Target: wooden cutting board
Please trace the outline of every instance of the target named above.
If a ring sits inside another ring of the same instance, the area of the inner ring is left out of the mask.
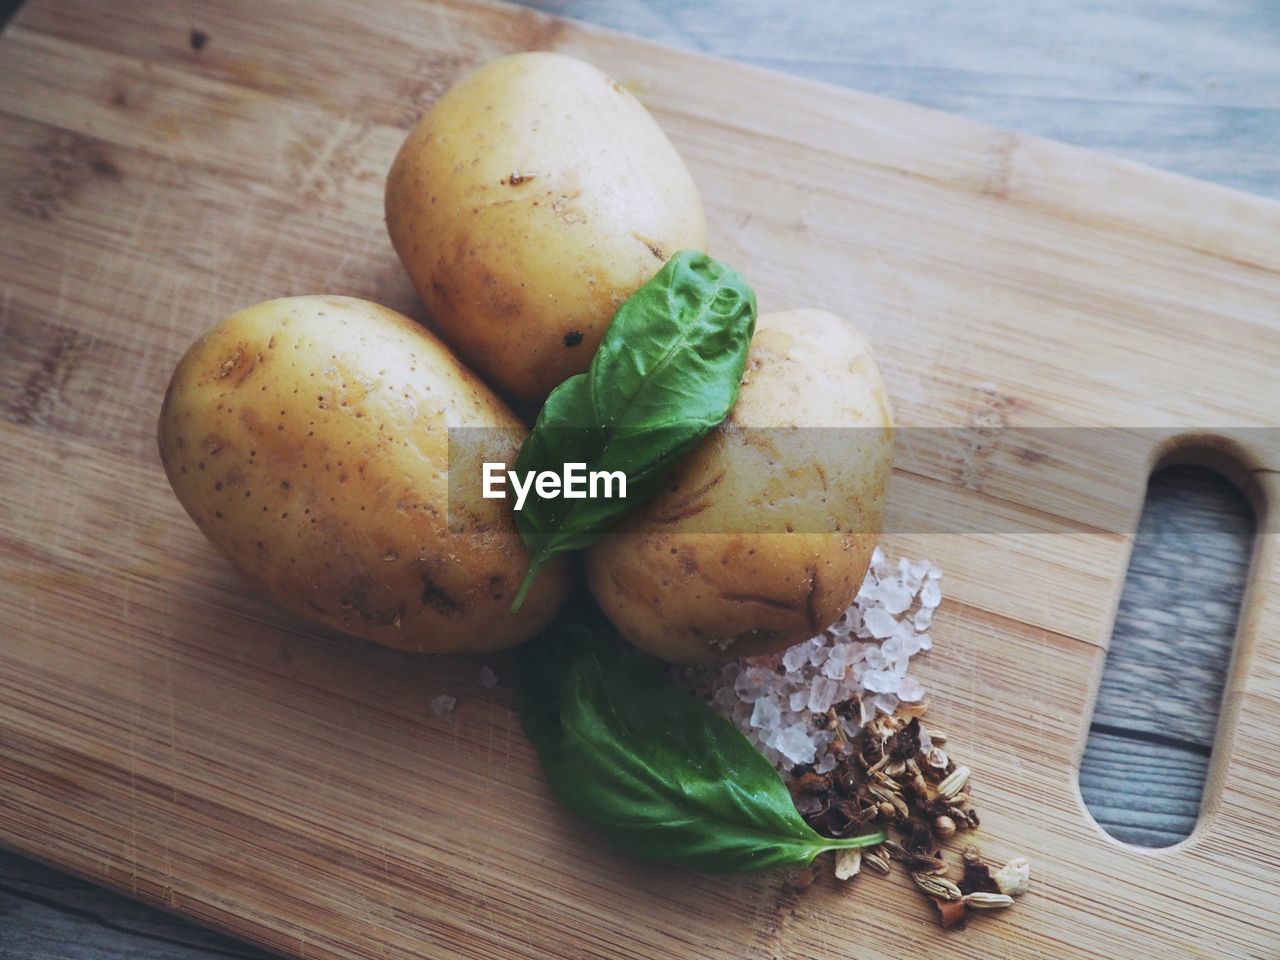
[[[1075,777],[1130,542],[1124,531],[1138,512],[1156,439],[1098,483],[1085,456],[1018,456],[1000,427],[1139,426],[1180,430],[1275,426],[1280,402],[1280,206],[1257,198],[886,100],[704,58],[510,8],[443,2],[330,0],[306,4],[29,0],[0,44],[0,842],[300,958],[718,957],[722,958],[1277,957],[1280,790],[1274,775],[1280,688],[1280,573],[1273,535],[1260,536],[1201,824],[1189,841],[1163,852],[1123,848],[1091,823]],[[230,310],[270,297],[319,291],[365,296],[422,317],[382,228],[381,182],[406,128],[467,68],[521,49],[559,49],[596,62],[640,94],[683,152],[706,198],[714,249],[756,283],[763,309],[823,305],[853,319],[875,342],[902,425],[972,427],[987,439],[954,462],[894,475],[907,500],[1006,513],[1019,533],[891,535],[889,549],[943,566],[948,596],[920,671],[957,754],[972,761],[989,855],[1028,854],[1035,862],[1035,889],[1014,910],[944,934],[903,875],[791,890],[776,876],[713,878],[618,859],[553,804],[511,711],[511,687],[480,688],[484,662],[510,680],[505,658],[418,659],[310,630],[265,602],[206,544],[166,487],[152,431],[168,372],[190,340]],[[1275,495],[1280,457],[1257,431],[1242,435],[1232,462],[1262,497]],[[1026,492],[1058,485],[1075,533],[1039,534]],[[427,705],[441,691],[458,696],[456,713],[435,718]]]

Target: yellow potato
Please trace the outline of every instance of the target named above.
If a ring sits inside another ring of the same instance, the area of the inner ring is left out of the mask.
[[[614,534],[590,549],[587,559],[588,585],[603,611],[626,638],[649,653],[676,662],[707,663],[777,651],[822,631],[839,617],[858,591],[880,531],[892,458],[892,424],[887,395],[869,346],[850,326],[823,310],[801,310],[760,316],[738,402],[726,421],[682,462],[659,495],[619,525]]]
[[[526,431],[514,415],[430,333],[391,309],[348,297],[303,296],[268,301],[233,314],[195,343],[180,361],[165,395],[158,436],[162,462],[178,498],[207,537],[279,604],[304,617],[389,646],[432,653],[502,648],[528,639],[553,616],[568,590],[564,566],[546,568],[517,616],[507,610],[529,562],[505,501],[481,499],[479,464],[449,462],[463,448],[474,458],[513,460]],[[449,427],[488,428],[466,435],[484,442],[449,446]]]
[[[681,248],[705,249],[706,223],[697,188],[671,143],[635,96],[593,66],[553,53],[525,53],[497,60],[463,78],[422,118],[401,147],[386,182],[385,209],[389,236],[442,336],[470,366],[498,390],[523,402],[538,403],[561,381],[586,369],[616,308]]]

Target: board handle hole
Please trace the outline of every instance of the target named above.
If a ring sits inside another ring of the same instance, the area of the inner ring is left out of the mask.
[[[1080,793],[1091,816],[1112,838],[1142,847],[1167,848],[1190,836],[1200,816],[1210,772],[1213,746],[1221,719],[1223,691],[1230,670],[1241,608],[1250,573],[1260,503],[1229,478],[1248,475],[1231,464],[1222,466],[1220,448],[1212,458],[1185,447],[1166,457],[1151,475],[1102,674],[1085,750],[1078,773]],[[1212,459],[1214,470],[1201,464]]]

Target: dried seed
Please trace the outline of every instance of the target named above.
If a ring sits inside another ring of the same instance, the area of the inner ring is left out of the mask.
[[[918,887],[928,895],[946,900],[959,900],[962,896],[960,889],[956,884],[945,877],[926,873],[913,873],[912,878]]]
[[[810,795],[822,793],[830,789],[830,779],[810,770],[794,780],[790,783],[789,788],[793,796],[806,794]]]
[[[935,745],[925,755],[926,762],[929,766],[939,770],[945,770],[949,763],[949,758],[946,752]],[[938,738],[934,735],[935,744]]]
[[[904,799],[899,796],[895,795],[890,797],[890,803],[899,819],[905,821],[910,818],[910,808]]]
[[[977,909],[999,909],[1011,906],[1014,902],[1011,896],[999,893],[974,892],[963,897],[963,902],[969,907]]]
[[[898,777],[902,775],[907,768],[906,762],[901,760],[896,760],[891,763],[884,769],[884,773],[891,777]]]
[[[971,771],[967,766],[957,766],[947,777],[938,784],[938,795],[950,800],[956,798],[969,783]]]
[[[869,774],[869,778],[867,784],[869,789],[873,787],[882,790],[894,791],[896,787],[896,782],[892,780],[884,770],[880,770]]]
[[[933,743],[939,745],[944,745],[947,741],[947,736],[944,731],[931,729],[929,731],[930,738]]]
[[[840,880],[847,880],[860,873],[862,857],[862,851],[858,849],[846,849],[837,851],[835,861],[835,877]]]
[[[933,832],[940,838],[945,839],[955,834],[957,828],[954,821],[950,816],[943,815],[937,817],[933,822]]]
[[[886,819],[893,819],[897,812],[894,805],[888,801],[883,801],[879,803],[877,808],[880,816]]]
[[[908,850],[912,852],[922,852],[927,853],[933,848],[933,838],[931,828],[926,823],[914,822],[912,826],[911,835],[906,845]]]
[[[917,853],[908,855],[906,863],[909,870],[914,873],[918,873],[938,875],[946,873],[947,868],[945,862],[937,857],[926,854]]]
[[[878,847],[893,859],[904,860],[909,856],[908,852],[899,842],[892,840],[886,840]]]
[[[890,799],[895,795],[901,795],[902,791],[901,785],[897,781],[886,778],[882,773],[877,776],[877,781],[874,785],[887,794],[886,799]]]
[[[891,870],[890,861],[881,851],[879,847],[868,849],[863,851],[863,862],[868,866],[880,873],[885,875],[889,874]]]
[[[966,918],[967,908],[962,899],[953,901],[931,898],[940,915],[940,924],[945,930],[957,926],[963,926]]]

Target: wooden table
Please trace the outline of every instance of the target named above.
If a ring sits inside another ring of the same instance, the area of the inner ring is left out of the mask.
[[[1245,0],[1226,11],[1168,0],[1145,4],[1032,2],[992,6],[963,0],[914,16],[892,0],[819,0],[780,11],[763,0],[715,0],[690,9],[667,0],[586,3],[542,1],[528,5],[683,46],[953,111],[983,121],[1094,147],[1269,196],[1280,196],[1280,65],[1274,56],[1277,17],[1267,0]],[[1238,584],[1248,563],[1248,518],[1228,488],[1205,475],[1186,470],[1155,483],[1143,529],[1167,531],[1136,552],[1111,654],[1118,671],[1106,678],[1080,779],[1098,820],[1119,838],[1159,845],[1172,842],[1193,823],[1213,732],[1217,693],[1234,625],[1222,621],[1221,593],[1206,597],[1203,577]],[[9,854],[0,853],[0,957],[258,957],[253,950]],[[1112,774],[1137,754],[1153,765],[1151,775],[1117,781]],[[1172,635],[1184,641],[1174,665],[1156,658]],[[1193,576],[1184,557],[1209,557]]]

